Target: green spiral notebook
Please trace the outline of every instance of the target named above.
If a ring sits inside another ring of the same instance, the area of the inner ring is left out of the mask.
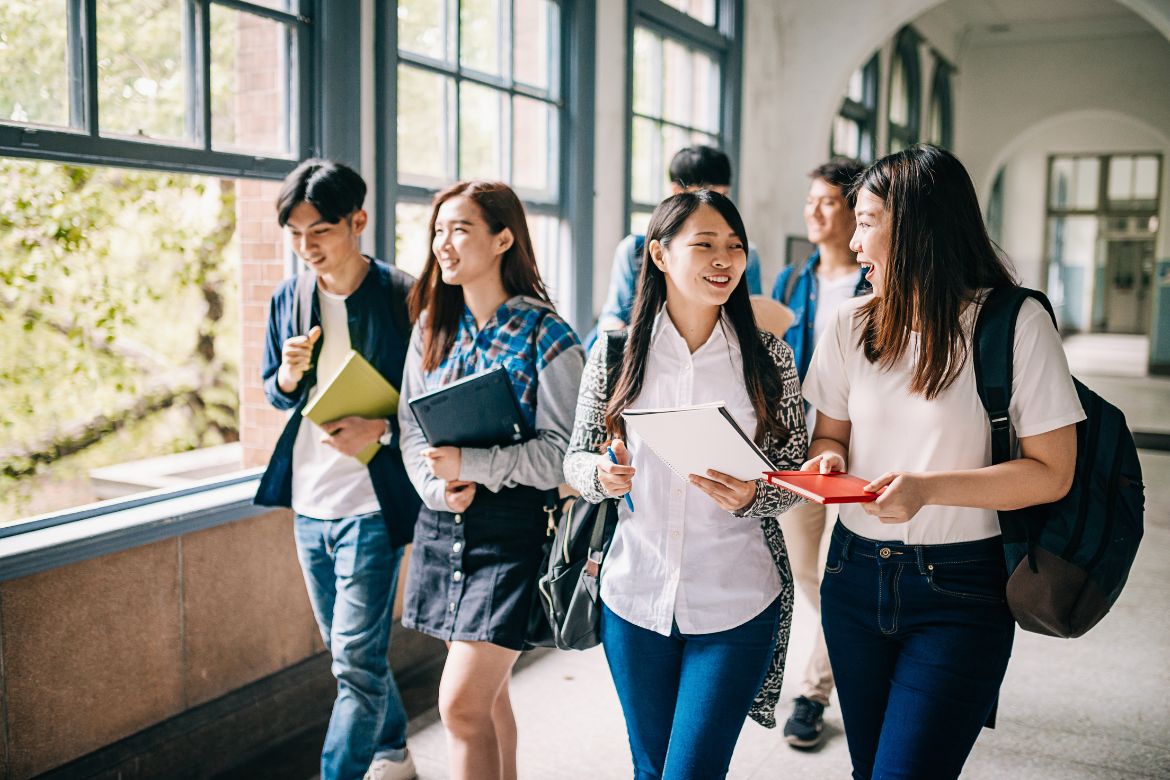
[[[323,384],[313,399],[302,411],[302,415],[319,426],[347,416],[355,416],[372,419],[388,418],[397,414],[399,393],[378,371],[355,350],[351,350],[337,372]],[[355,457],[363,464],[368,464],[381,446],[376,440],[359,452]]]

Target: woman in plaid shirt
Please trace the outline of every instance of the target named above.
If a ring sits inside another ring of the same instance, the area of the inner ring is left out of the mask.
[[[459,182],[436,195],[430,223],[431,251],[409,301],[414,328],[404,374],[399,415],[403,461],[422,500],[405,592],[404,625],[448,642],[449,651],[440,686],[439,709],[448,734],[452,778],[515,778],[516,729],[508,693],[509,674],[522,649],[547,526],[544,508],[548,492],[559,485],[585,356],[576,334],[552,307],[536,266],[523,208],[517,196],[504,183]],[[522,413],[535,435],[524,443],[487,448],[429,447],[406,402],[412,397],[497,365],[506,367]]]

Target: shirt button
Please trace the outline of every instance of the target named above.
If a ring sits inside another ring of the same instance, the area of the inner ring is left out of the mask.
[[[683,492],[681,489],[680,489],[675,488],[673,492],[674,497],[681,497]]]
[[[452,551],[456,553],[460,552],[463,546],[461,541],[455,541],[452,546]]]
[[[670,536],[673,538],[679,538],[680,536],[680,532],[676,530],[670,532]]]
[[[456,514],[454,518],[454,522],[457,524],[461,524],[462,522],[462,515],[460,514]]]
[[[457,570],[453,572],[452,577],[453,581],[458,582],[462,581],[463,575],[461,571]]]

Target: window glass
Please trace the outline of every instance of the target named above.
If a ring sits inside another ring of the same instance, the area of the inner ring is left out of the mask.
[[[556,147],[556,113],[552,106],[545,102],[517,95],[513,99],[513,136],[512,183],[515,188],[532,192],[543,200],[553,199],[555,194],[552,150]]]
[[[67,23],[66,0],[4,0],[0,5],[0,73],[4,74],[0,88],[0,121],[65,126],[69,125],[69,63],[67,51]]]
[[[666,4],[691,16],[708,25],[714,25],[716,21],[716,0],[665,0]]]
[[[516,0],[514,7],[514,44],[512,49],[514,76],[515,81],[546,91],[552,88],[556,70],[554,57],[555,51],[554,31],[558,29],[557,6],[548,0]]]
[[[431,208],[429,204],[399,201],[395,208],[396,221],[395,230],[395,252],[396,266],[418,278],[429,255],[429,220]]]
[[[0,318],[0,443],[6,476],[0,476],[0,522],[163,487],[179,487],[241,468],[239,390],[241,339],[240,181],[129,169],[97,168],[0,158],[0,275],[4,280],[4,317]],[[77,392],[61,392],[62,387],[85,388]],[[263,219],[275,223],[269,209]]]
[[[847,90],[846,97],[858,103],[865,103],[865,76],[863,68],[859,68],[851,74]]]
[[[398,45],[401,50],[412,52],[446,62],[451,62],[454,48],[448,31],[454,30],[452,26],[445,23],[449,8],[447,0],[401,0],[397,3]]]
[[[662,101],[662,38],[641,27],[636,27],[634,34],[633,104],[635,113],[661,118],[663,114]]]
[[[633,141],[631,149],[632,198],[638,202],[652,204],[660,201],[664,185],[664,177],[657,164],[662,154],[662,143],[658,123],[639,117],[633,117]]]
[[[858,122],[839,115],[834,120],[832,143],[833,154],[857,158],[861,158],[861,129]]]
[[[260,151],[278,157],[289,153],[290,145],[288,111],[290,77],[288,55],[290,41],[288,28],[283,23],[217,5],[211,5],[211,23],[212,147],[218,149]]]
[[[1158,196],[1159,158],[1152,156],[1142,156],[1135,158],[1134,171],[1134,181],[1133,190],[1135,199],[1146,200],[1153,200]]]
[[[1115,155],[1109,159],[1108,196],[1111,206],[1123,208],[1152,208],[1157,199],[1158,189],[1159,161],[1156,156],[1141,156]]]
[[[889,122],[905,126],[908,122],[910,113],[909,102],[910,98],[905,65],[901,57],[895,53],[891,63],[891,75],[890,86],[891,92],[889,106]]]
[[[1051,178],[1049,189],[1050,206],[1055,209],[1072,210],[1091,210],[1097,208],[1100,159],[1094,157],[1061,157],[1052,159]]]
[[[505,178],[503,167],[503,146],[507,137],[503,124],[507,113],[506,92],[465,81],[460,85],[460,160],[459,179],[475,178],[500,180]]]
[[[503,64],[505,47],[504,34],[504,20],[502,0],[460,0],[460,27],[461,43],[460,54],[462,66],[495,75],[504,75]]]
[[[187,116],[188,96],[183,37],[184,3],[180,0],[96,0],[99,120],[103,133],[131,136],[146,139],[180,140],[194,138],[194,124]]]
[[[454,79],[406,65],[400,65],[398,69],[397,152],[399,177],[407,181],[425,180],[442,181],[455,178],[454,165],[450,164],[453,133],[453,120]]]

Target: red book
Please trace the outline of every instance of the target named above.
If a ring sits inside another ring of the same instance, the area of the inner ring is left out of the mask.
[[[878,498],[880,494],[865,491],[864,488],[870,481],[842,472],[834,472],[827,474],[822,474],[816,471],[777,471],[765,473],[769,482],[814,502],[822,504],[857,503],[871,502]]]

